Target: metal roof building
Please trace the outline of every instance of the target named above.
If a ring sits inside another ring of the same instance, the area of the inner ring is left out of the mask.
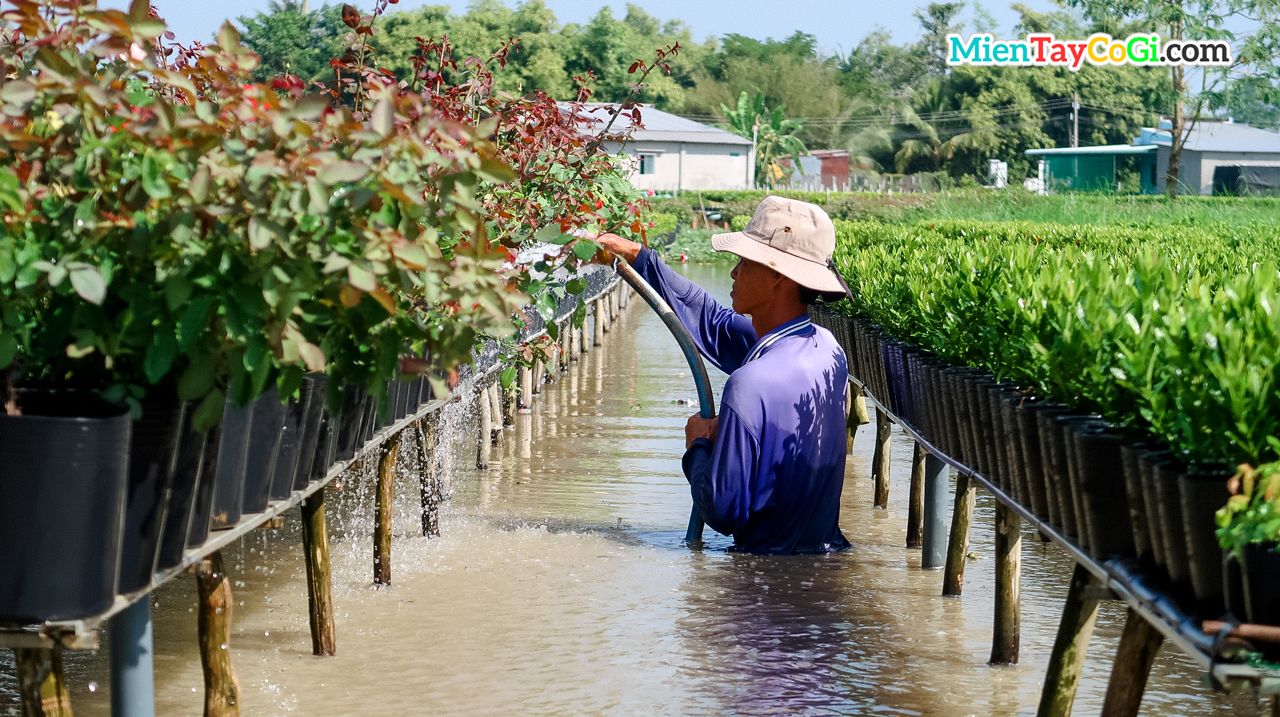
[[[1141,191],[1147,194],[1161,194],[1165,192],[1172,140],[1169,120],[1161,120],[1159,128],[1143,128],[1139,137],[1135,137],[1132,144],[1069,148],[1032,149],[1025,152],[1027,156],[1042,157],[1041,178],[1044,189],[1089,190],[1116,188],[1116,161],[1119,156],[1136,155]],[[1239,167],[1280,167],[1280,134],[1237,123],[1200,120],[1189,131],[1179,162],[1180,193],[1207,195],[1215,194],[1215,174],[1219,175],[1218,190],[1224,191],[1224,171],[1234,177],[1240,176]]]
[[[634,132],[631,142],[621,149],[632,160],[632,172],[629,178],[637,188],[658,191],[749,189],[753,187],[755,153],[753,141],[719,128],[713,127],[649,107],[641,109],[643,129]],[[608,113],[602,111],[591,114],[600,130],[607,123]],[[605,142],[604,149],[611,153],[618,153],[619,147],[616,143]]]

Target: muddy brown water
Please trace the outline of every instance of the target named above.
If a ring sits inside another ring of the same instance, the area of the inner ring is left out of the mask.
[[[941,573],[919,569],[920,551],[903,548],[911,443],[895,435],[890,510],[873,509],[869,471],[874,428],[860,428],[848,467],[840,523],[854,550],[822,557],[759,557],[724,553],[729,540],[713,534],[701,552],[680,545],[690,503],[680,466],[685,418],[696,410],[696,394],[680,353],[660,322],[636,300],[601,348],[586,354],[509,427],[489,471],[475,471],[475,413],[455,404],[445,414],[450,440],[441,452],[452,495],[442,514],[442,538],[420,537],[414,450],[410,449],[396,500],[392,587],[372,589],[373,474],[345,475],[329,495],[338,656],[311,657],[298,512],[288,514],[284,529],[256,532],[223,552],[234,581],[232,657],[242,688],[244,716],[596,714],[618,715],[787,714],[1033,715],[1073,565],[1063,552],[1023,534],[1021,663],[1014,667],[988,667],[993,606],[994,502],[980,494],[963,598],[940,597]],[[200,715],[204,688],[197,648],[194,577],[184,574],[153,595],[157,715]],[[1150,715],[1262,715],[1253,696],[1216,694],[1201,685],[1198,668],[1171,647],[1158,655],[1142,711]],[[1102,606],[1076,702],[1075,714],[1098,714],[1125,612],[1111,602]],[[104,650],[69,654],[66,667],[77,715],[109,715],[109,664]],[[727,300],[728,269],[703,266],[682,269]],[[0,713],[16,714],[10,652],[0,668]],[[715,375],[717,397],[725,376]]]

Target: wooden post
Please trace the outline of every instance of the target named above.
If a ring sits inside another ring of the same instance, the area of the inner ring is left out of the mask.
[[[199,597],[198,631],[205,689],[204,717],[238,717],[240,713],[240,686],[233,667],[229,649],[232,607],[231,582],[225,572],[220,551],[215,551],[199,563],[196,571]]]
[[[1102,710],[1102,717],[1137,717],[1151,668],[1164,639],[1163,634],[1149,624],[1140,614],[1129,608],[1126,622],[1117,651]]]
[[[531,367],[525,366],[519,367],[520,389],[520,408],[525,409],[531,408],[532,404],[533,386],[532,371]]]
[[[1090,572],[1081,565],[1077,564],[1071,582],[1059,629],[1046,673],[1044,685],[1036,717],[1070,717],[1079,679],[1095,622],[1099,600],[1090,593],[1089,589],[1095,580]]]
[[[967,474],[957,474],[953,514],[944,573],[943,596],[960,596],[962,592],[964,573],[970,538],[970,527],[976,499],[976,487]]]
[[[422,465],[421,473],[419,477],[421,494],[421,514],[422,536],[427,537],[439,536],[439,506],[441,498],[437,483],[437,479],[434,450],[434,428],[430,423],[420,426],[419,434],[420,440],[419,448]]]
[[[544,382],[546,373],[544,364],[542,359],[535,360],[531,378],[532,393],[536,395],[540,394],[542,386]]]
[[[603,303],[601,299],[595,299],[593,310],[594,326],[594,345],[599,346],[603,344],[605,331],[607,330],[605,313],[603,310]]]
[[[872,463],[872,479],[874,486],[874,507],[883,508],[888,508],[891,458],[891,442],[892,424],[885,410],[878,410],[876,422],[876,443]]]
[[[585,318],[582,326],[577,328],[577,335],[576,342],[579,354],[584,354],[588,352],[590,348],[590,344],[586,341],[586,329]]]
[[[910,549],[923,547],[923,528],[925,465],[927,452],[920,444],[914,443],[907,524],[906,547]]]
[[[866,406],[865,395],[859,389],[853,396],[848,416],[847,425],[846,452],[852,454],[855,436],[858,427],[870,422]],[[849,391],[855,391],[851,385]]]
[[[1020,643],[1020,617],[1021,523],[1017,512],[998,502],[996,512],[996,567],[993,643],[990,664],[1014,664],[1018,662]]]
[[[304,500],[301,507],[303,530],[302,537],[308,587],[309,615],[313,654],[317,656],[332,656],[336,654],[336,630],[332,589],[332,579],[325,507],[325,488],[321,487]]]
[[[480,427],[478,441],[477,469],[487,469],[493,442],[492,429],[492,409],[488,387],[481,390],[477,396],[480,412]]]
[[[71,703],[62,660],[62,647],[49,648],[14,648],[21,715],[25,717],[72,717]]]
[[[391,581],[391,552],[393,532],[391,504],[393,496],[400,435],[396,434],[383,444],[379,464],[375,516],[374,537],[374,584],[389,585]]]
[[[514,425],[518,411],[518,392],[517,387],[513,385],[506,393],[507,398],[506,407],[504,414],[504,425]]]

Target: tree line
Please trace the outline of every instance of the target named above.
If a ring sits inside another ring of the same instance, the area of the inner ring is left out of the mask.
[[[378,18],[372,42],[382,66],[407,77],[420,39],[447,36],[459,56],[486,58],[513,37],[521,41],[495,79],[498,89],[516,94],[541,90],[558,99],[572,99],[581,78],[592,75],[593,100],[621,101],[630,91],[629,65],[657,48],[679,43],[680,53],[669,61],[670,74],[650,76],[644,96],[654,107],[749,135],[756,116],[782,133],[784,147],[849,149],[856,166],[883,173],[941,172],[958,181],[967,175],[985,178],[988,159],[1006,160],[1012,182],[1037,171],[1023,151],[1033,148],[1070,146],[1072,127],[1078,127],[1080,146],[1125,143],[1164,116],[1173,116],[1182,96],[1168,68],[1085,66],[1075,73],[1065,68],[946,67],[946,34],[995,31],[995,21],[976,0],[963,22],[964,2],[932,3],[916,11],[922,39],[898,43],[880,28],[855,41],[850,51],[822,52],[814,35],[798,32],[783,39],[757,39],[731,33],[698,41],[684,21],[658,19],[632,3],[621,18],[606,6],[584,24],[560,23],[542,0],[527,0],[511,8],[499,0],[474,0],[463,14],[438,5],[390,12]],[[341,5],[310,6],[306,0],[275,0],[266,12],[239,18],[245,43],[262,57],[261,79],[287,72],[308,80],[333,79],[330,61],[356,42],[341,17]],[[1042,13],[1018,3],[1011,5],[1020,18],[1011,35],[1048,31],[1061,38],[1082,38],[1098,31],[1122,38],[1132,33],[1165,30],[1166,18],[1117,0],[1083,0]],[[1193,109],[1205,115],[1213,112],[1264,127],[1280,125],[1280,105],[1271,79],[1252,74],[1252,80],[1225,83]],[[1136,191],[1137,175],[1121,165],[1121,184]],[[1072,98],[1080,102],[1079,118],[1072,122]]]

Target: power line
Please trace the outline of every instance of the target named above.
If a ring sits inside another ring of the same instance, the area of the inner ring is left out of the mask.
[[[863,128],[886,124],[903,124],[907,115],[899,115],[904,119],[897,119],[897,112],[887,117],[799,117],[787,118],[802,122],[808,127],[817,128],[834,127]],[[992,119],[1034,110],[1049,111],[1071,107],[1071,98],[1054,98],[1039,102],[993,107],[988,114]],[[970,120],[972,110],[950,110],[932,113],[916,114],[920,121],[930,124]],[[1081,103],[1080,108],[1114,114],[1125,114],[1145,118],[1159,113],[1151,109],[1136,107],[1124,107]],[[690,115],[680,115],[695,121],[710,123],[723,122],[724,118],[714,115]]]

